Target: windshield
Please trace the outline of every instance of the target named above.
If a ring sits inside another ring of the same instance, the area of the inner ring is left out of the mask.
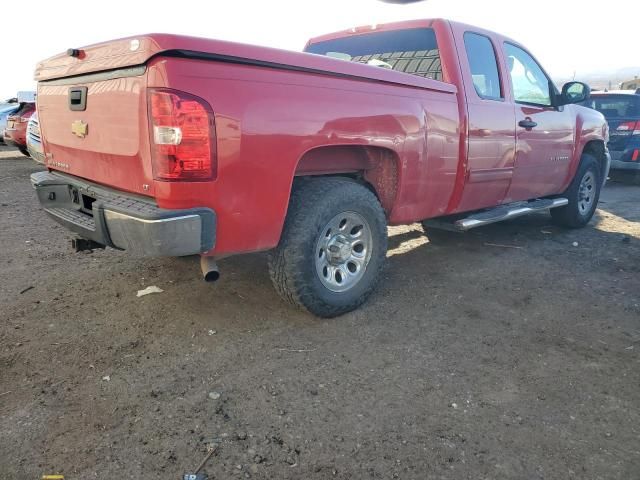
[[[442,67],[435,32],[429,28],[399,30],[378,32],[339,38],[310,44],[305,50],[307,52],[375,66],[394,70],[437,80],[442,80]]]
[[[600,112],[607,118],[629,118],[640,117],[640,95],[592,95],[590,99],[581,103],[581,105],[594,109]]]

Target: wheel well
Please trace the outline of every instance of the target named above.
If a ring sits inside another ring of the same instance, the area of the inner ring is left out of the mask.
[[[395,201],[398,187],[398,170],[399,160],[396,153],[392,150],[380,147],[352,145],[330,146],[320,147],[310,150],[303,155],[299,161],[295,173],[295,177],[325,176],[329,175],[340,176],[347,176],[363,183],[374,192],[380,201],[385,211],[389,214]]]
[[[592,155],[598,160],[600,167],[600,171],[604,174],[606,168],[606,164],[605,145],[603,141],[597,140],[593,140],[586,144],[583,150],[583,154],[587,153]]]

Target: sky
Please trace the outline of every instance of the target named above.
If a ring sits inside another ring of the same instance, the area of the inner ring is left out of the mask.
[[[157,0],[150,2],[139,0],[49,0],[29,4],[29,16],[19,18],[20,28],[3,15],[2,30],[19,31],[19,35],[4,35],[0,76],[0,100],[14,96],[18,90],[34,89],[33,72],[36,62],[71,48],[123,37],[153,32],[184,34],[241,42],[299,51],[310,37],[351,27],[409,19],[442,17],[467,23],[502,33],[524,44],[554,77],[566,77],[594,72],[640,66],[637,36],[640,1],[633,0],[615,8],[589,8],[586,2],[555,0],[535,0],[528,2],[513,0],[428,0],[407,5],[386,4],[376,0],[194,0]]]

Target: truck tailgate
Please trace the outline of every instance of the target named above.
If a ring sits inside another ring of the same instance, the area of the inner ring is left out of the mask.
[[[145,89],[146,81],[144,67],[122,69],[120,78],[111,78],[113,73],[103,75],[95,74],[40,82],[38,88],[38,108],[42,134],[46,143],[47,163],[49,167],[103,184],[115,186],[120,189],[143,194],[152,194],[152,175],[149,157]]]

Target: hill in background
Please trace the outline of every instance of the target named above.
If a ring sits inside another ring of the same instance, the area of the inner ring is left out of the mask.
[[[575,80],[584,82],[590,85],[592,89],[618,89],[621,82],[634,79],[635,76],[640,77],[640,66],[636,67],[628,67],[615,70],[601,71],[594,71],[586,73],[576,72],[575,76]],[[569,77],[565,76],[555,76],[554,81],[560,86],[569,81],[574,80],[573,76]]]

